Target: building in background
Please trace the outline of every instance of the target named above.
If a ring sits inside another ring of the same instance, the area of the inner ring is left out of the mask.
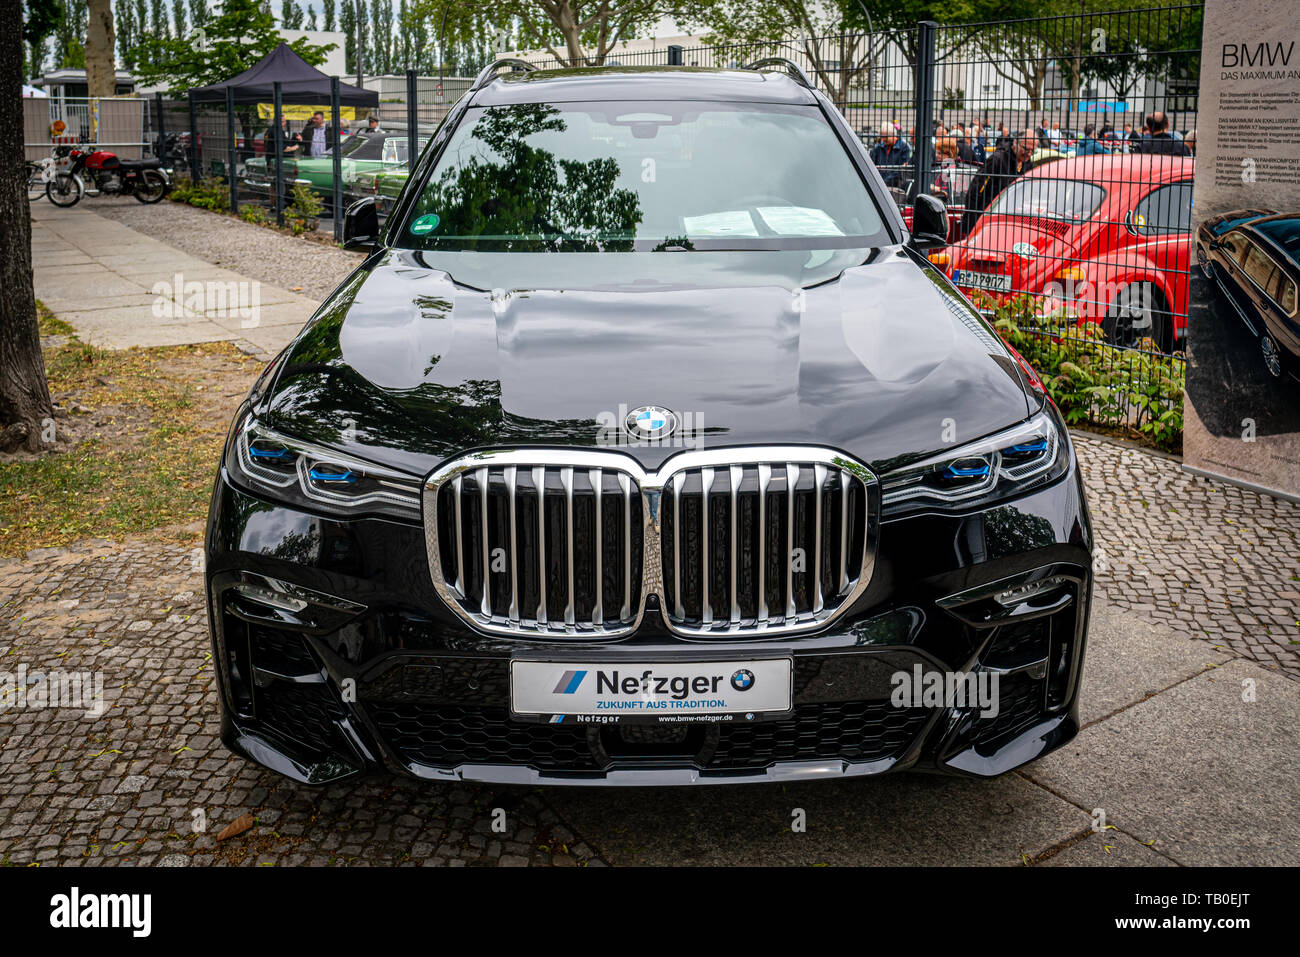
[[[314,46],[334,45],[334,49],[328,52],[324,61],[316,65],[316,69],[329,76],[338,76],[346,81],[348,74],[345,57],[345,46],[347,35],[341,31],[321,31],[281,29],[278,32],[285,42],[292,43],[301,38],[306,38],[308,43]]]

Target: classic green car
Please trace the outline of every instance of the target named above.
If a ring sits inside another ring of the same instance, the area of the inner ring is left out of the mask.
[[[405,173],[409,142],[405,132],[360,132],[346,139],[341,146],[341,161],[342,181],[345,192],[356,177],[365,173],[399,169]],[[333,157],[328,153],[318,157],[285,157],[283,161],[283,177],[286,195],[296,183],[306,185],[322,198],[330,200],[333,190]],[[249,159],[245,164],[241,187],[251,193],[270,195],[275,174],[273,157],[260,156]],[[421,150],[429,137],[420,136],[417,142]]]
[[[383,219],[390,213],[409,177],[409,170],[403,167],[358,172],[345,189],[345,205],[349,205],[357,200],[371,196],[376,197],[379,216]]]

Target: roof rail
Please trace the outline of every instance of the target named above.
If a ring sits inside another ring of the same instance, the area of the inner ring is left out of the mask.
[[[814,85],[803,70],[792,60],[782,57],[769,57],[753,62],[743,68],[747,70],[761,70],[766,67],[779,67],[807,88],[815,89]]]
[[[484,68],[476,77],[468,92],[472,93],[484,87],[490,80],[494,78],[497,71],[506,66],[510,66],[514,70],[521,68],[527,72],[537,71],[538,66],[518,58],[508,57],[496,60]]]

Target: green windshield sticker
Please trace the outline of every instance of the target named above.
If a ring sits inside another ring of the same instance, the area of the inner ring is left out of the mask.
[[[423,235],[431,232],[436,229],[440,222],[440,217],[435,214],[426,214],[415,219],[410,225],[409,230],[413,235]]]

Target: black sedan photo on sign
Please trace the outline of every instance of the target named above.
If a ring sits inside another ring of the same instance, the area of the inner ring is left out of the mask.
[[[1256,337],[1263,368],[1272,378],[1300,378],[1300,319],[1297,312],[1297,285],[1300,281],[1300,213],[1273,213],[1266,210],[1250,209],[1225,213],[1204,221],[1197,230],[1196,260],[1204,278],[1212,283],[1252,337]]]
[[[623,785],[789,781],[922,769],[999,776],[1074,739],[1091,587],[1092,532],[1073,444],[1040,379],[926,257],[948,241],[945,209],[931,196],[917,200],[910,234],[855,134],[829,100],[791,63],[755,69],[625,68],[483,73],[426,148],[381,231],[370,198],[347,211],[343,240],[368,254],[263,374],[234,416],[211,503],[205,573],[225,744],[248,759],[302,782],[321,784],[384,768],[427,781]]]

